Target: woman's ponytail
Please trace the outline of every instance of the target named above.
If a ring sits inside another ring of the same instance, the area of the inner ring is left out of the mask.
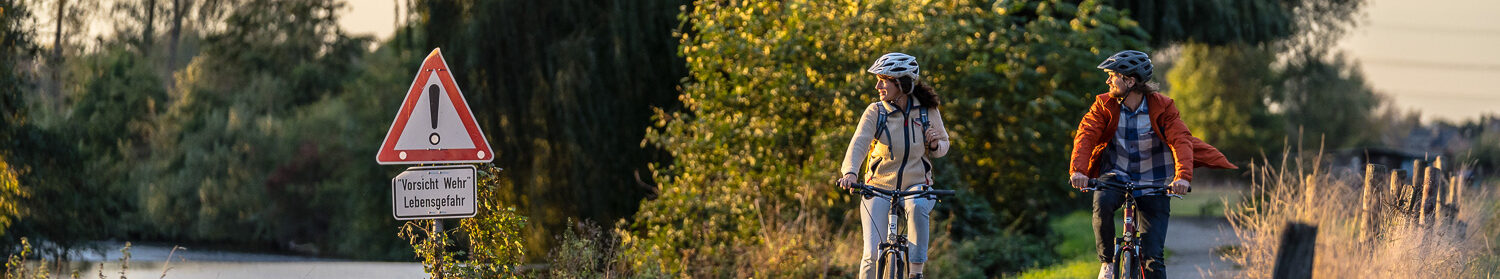
[[[898,80],[900,88],[911,92],[912,97],[917,99],[922,105],[934,108],[940,107],[941,103],[933,88],[925,83],[917,80],[913,85],[913,80],[909,77],[903,77]]]

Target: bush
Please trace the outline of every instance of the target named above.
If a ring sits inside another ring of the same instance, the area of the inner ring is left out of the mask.
[[[405,222],[397,236],[408,240],[413,252],[423,261],[425,272],[443,277],[472,278],[493,278],[519,276],[518,268],[524,256],[524,246],[521,235],[522,228],[526,227],[526,218],[518,214],[514,208],[500,204],[498,189],[506,189],[512,183],[498,172],[502,170],[491,165],[484,165],[477,179],[478,200],[476,216],[462,219],[458,228],[437,233],[434,242],[433,222],[442,220],[414,220]],[[455,240],[464,240],[459,251],[449,250]]]
[[[625,240],[633,266],[659,268],[679,276],[712,277],[816,277],[851,269],[859,249],[839,250],[859,228],[852,197],[835,190],[831,182],[860,112],[874,99],[873,77],[862,70],[878,56],[889,51],[913,54],[922,62],[924,82],[934,85],[944,100],[943,113],[954,138],[952,156],[937,160],[938,166],[965,166],[938,168],[940,188],[971,189],[985,205],[964,204],[966,209],[994,208],[996,212],[953,212],[954,217],[976,220],[1006,220],[1004,224],[989,223],[985,229],[962,228],[963,237],[991,234],[1002,226],[1027,235],[1044,232],[1045,211],[1077,207],[1063,182],[1067,161],[1057,156],[1070,150],[1070,135],[1094,93],[1103,90],[1105,75],[1093,67],[1110,51],[1142,47],[1146,36],[1131,18],[1100,2],[955,0],[927,3],[846,1],[699,1],[684,11],[679,54],[686,58],[690,75],[682,89],[683,110],[659,112],[645,142],[673,153],[673,165],[652,167],[659,189],[657,198],[643,203]],[[986,263],[986,274],[998,274],[1015,265]],[[998,247],[999,241],[979,241],[973,247]],[[852,253],[829,257],[827,252]]]
[[[549,264],[548,271],[549,278],[619,278],[624,277],[628,268],[621,259],[623,250],[620,244],[620,238],[615,232],[604,229],[590,221],[576,222],[570,219],[569,223],[575,224],[567,227],[563,233],[557,236],[557,244],[548,255]],[[645,277],[640,274],[636,277]]]
[[[1012,273],[1030,268],[1049,265],[1056,262],[1052,247],[1053,242],[1040,237],[1011,233],[994,235],[973,237],[969,239],[958,241],[943,237],[933,240],[930,251],[935,251],[926,268],[928,276],[934,278],[976,278],[995,277],[1000,274]]]
[[[0,237],[5,236],[8,228],[16,219],[24,216],[20,204],[20,200],[26,198],[26,193],[21,188],[17,175],[3,156],[0,156]],[[9,251],[8,246],[0,245],[0,251]]]

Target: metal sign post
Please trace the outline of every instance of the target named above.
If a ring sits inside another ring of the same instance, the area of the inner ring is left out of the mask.
[[[448,165],[444,166],[412,167],[393,178],[391,186],[393,204],[392,211],[393,217],[399,220],[408,220],[431,219],[433,223],[430,243],[433,250],[433,256],[436,260],[437,277],[442,279],[443,263],[441,252],[444,245],[440,236],[443,232],[442,219],[449,218],[471,218],[477,213],[477,168],[471,165]]]
[[[432,247],[434,250],[434,257],[436,260],[436,277],[440,279],[444,278],[443,273],[443,258],[439,252],[443,249],[441,247],[443,244],[439,236],[443,232],[442,219],[432,219],[433,221]]]

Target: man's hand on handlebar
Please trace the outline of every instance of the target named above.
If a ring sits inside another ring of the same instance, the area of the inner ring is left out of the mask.
[[[1081,173],[1075,172],[1071,174],[1070,184],[1073,188],[1081,190],[1088,186],[1088,182],[1089,178]]]
[[[857,193],[858,190],[850,187],[858,182],[858,177],[854,174],[846,174],[838,180],[838,186],[852,193]]]
[[[1189,181],[1178,179],[1169,185],[1169,193],[1178,195],[1182,195],[1187,193],[1191,190]]]

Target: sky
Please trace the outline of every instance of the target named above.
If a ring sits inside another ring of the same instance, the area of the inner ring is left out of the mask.
[[[1376,90],[1389,96],[1397,106],[1407,110],[1420,111],[1424,116],[1452,120],[1470,119],[1485,114],[1500,116],[1500,91],[1487,89],[1500,81],[1500,43],[1500,1],[1488,0],[1444,0],[1422,1],[1396,0],[1375,0],[1366,8],[1367,20],[1343,41],[1339,47],[1361,62],[1367,80]]]
[[[1364,11],[1365,19],[1337,46],[1359,63],[1368,83],[1378,92],[1385,94],[1401,111],[1419,111],[1426,120],[1442,119],[1457,121],[1472,119],[1486,114],[1500,116],[1500,91],[1488,90],[1487,85],[1500,82],[1500,30],[1500,0],[1370,0]],[[394,30],[396,0],[351,0],[339,22],[350,33],[374,35],[387,40]]]

